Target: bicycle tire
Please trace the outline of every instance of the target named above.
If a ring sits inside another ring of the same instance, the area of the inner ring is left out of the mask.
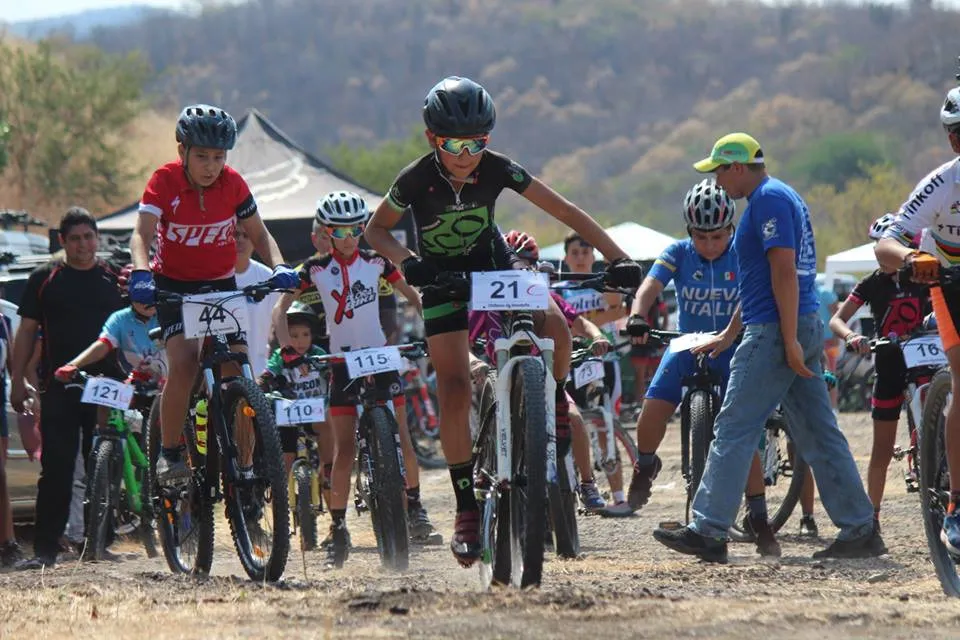
[[[259,582],[275,582],[283,575],[289,551],[290,535],[288,488],[279,435],[274,422],[271,404],[254,382],[245,378],[235,378],[225,382],[221,393],[223,414],[234,451],[239,453],[234,432],[234,418],[243,401],[252,411],[253,434],[255,439],[253,457],[255,480],[251,483],[257,487],[247,489],[230,486],[226,472],[228,464],[221,464],[227,515],[236,552],[245,571],[252,580]],[[263,516],[268,508],[272,517],[273,531],[269,538],[258,520],[248,523],[248,514],[257,511]],[[252,539],[249,525],[253,525],[257,533],[264,533],[256,542]],[[214,438],[208,438],[208,448]]]
[[[960,597],[960,578],[957,574],[956,562],[940,540],[940,535],[949,497],[949,478],[944,440],[945,419],[944,414],[951,392],[951,371],[943,369],[935,374],[928,389],[923,409],[920,439],[920,492],[925,534],[932,562],[944,593],[952,597]]]
[[[406,570],[409,564],[409,532],[404,499],[405,490],[402,470],[398,453],[398,425],[394,416],[386,407],[378,406],[364,413],[363,419],[368,421],[368,444],[373,472],[370,509],[375,536],[382,566],[389,569]]]
[[[712,441],[715,415],[712,409],[712,401],[710,392],[700,389],[693,389],[687,399],[688,405],[690,441],[691,450],[690,455],[690,478],[687,486],[686,513],[687,521],[689,522],[693,499],[702,479],[710,447]]]
[[[578,558],[580,551],[580,544],[577,519],[578,498],[571,484],[566,462],[573,455],[569,452],[563,461],[558,461],[558,474],[557,483],[548,485],[549,508],[553,530],[556,554],[560,557],[570,559]]]
[[[790,436],[791,431],[785,415],[776,413],[768,419],[765,428],[768,433],[782,430],[786,435],[788,442],[788,457],[786,462],[791,474],[786,493],[773,509],[770,509],[770,500],[768,495],[768,522],[772,531],[776,533],[786,524],[799,501],[808,468],[808,464],[797,454],[793,440]],[[735,522],[729,531],[730,539],[739,542],[752,542],[755,538],[753,534],[744,530],[739,522]],[[782,473],[786,471],[782,461],[778,470]],[[769,443],[773,440],[768,434],[766,442]]]
[[[309,463],[303,461],[299,461],[294,464],[292,471],[295,478],[295,509],[296,526],[299,531],[302,549],[306,551],[316,550],[318,544],[318,534],[317,519],[312,500],[312,494],[313,470]]]
[[[108,536],[113,526],[114,488],[113,475],[115,463],[114,452],[114,442],[110,440],[100,440],[91,459],[92,465],[88,482],[89,491],[85,557],[95,560],[103,560],[108,542]]]
[[[545,371],[541,361],[529,359],[521,361],[514,374],[511,397],[511,408],[513,431],[513,461],[514,481],[510,489],[511,519],[511,537],[515,540],[519,539],[522,556],[522,571],[520,587],[538,586],[542,579],[547,502],[546,471],[547,444],[545,399]]]
[[[178,501],[177,507],[164,505],[165,499],[156,482],[156,465],[161,446],[161,430],[159,417],[160,396],[156,396],[150,411],[146,444],[146,453],[149,464],[148,481],[144,482],[145,499],[158,506],[152,510],[157,526],[161,549],[168,566],[172,572],[199,575],[208,574],[212,566],[215,528],[213,513],[213,501],[201,490],[196,473],[200,458],[196,450],[188,415],[184,427],[184,435],[191,467],[196,475],[186,489],[187,495]],[[181,502],[189,507],[189,522],[196,522],[196,526],[181,532],[179,525],[181,521],[176,512]]]
[[[137,533],[138,538],[143,545],[148,558],[156,558],[159,554],[157,543],[157,536],[153,511],[153,505],[150,494],[150,472],[149,464],[147,468],[135,468],[135,473],[140,486],[141,512],[138,516],[140,521]],[[128,437],[137,439],[137,444],[145,455],[147,451],[145,443],[148,437],[148,426],[138,434],[130,433]],[[149,415],[144,415],[144,424],[149,425]],[[126,501],[121,499],[121,505],[125,505]]]
[[[435,436],[431,436],[422,428],[421,420],[426,420],[426,409],[421,407],[422,417],[417,417],[416,405],[423,402],[416,390],[406,394],[406,422],[417,461],[421,468],[434,470],[447,468],[446,462],[439,440],[439,433]],[[429,391],[429,397],[435,408],[439,407],[436,395]]]

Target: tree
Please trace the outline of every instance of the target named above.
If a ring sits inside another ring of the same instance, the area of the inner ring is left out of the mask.
[[[328,149],[325,154],[331,161],[335,168],[359,183],[377,192],[384,193],[389,189],[400,170],[417,158],[430,150],[422,131],[414,131],[405,139],[387,141],[373,148],[363,147],[353,147],[344,143]]]
[[[137,55],[110,56],[93,47],[80,47],[41,40],[35,49],[15,48],[0,41],[0,113],[5,114],[9,129],[4,147],[10,161],[11,178],[18,193],[21,205],[30,206],[67,200],[78,202],[92,199],[103,202],[117,196],[127,180],[137,173],[135,164],[123,156],[124,133],[140,111],[141,87],[147,75],[147,68]]]
[[[869,131],[853,131],[827,135],[815,140],[801,149],[797,155],[788,163],[787,171],[790,175],[798,177],[808,185],[828,184],[840,191],[850,179],[867,177],[871,166],[885,164],[887,157],[884,141],[879,135]]]
[[[9,137],[10,129],[9,125],[4,120],[0,119],[0,175],[2,175],[8,162],[7,146]]]

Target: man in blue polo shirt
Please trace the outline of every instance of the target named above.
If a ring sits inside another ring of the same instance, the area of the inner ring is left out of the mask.
[[[745,133],[734,133],[717,140],[710,157],[693,165],[698,172],[715,174],[717,183],[733,198],[747,198],[748,203],[733,241],[739,264],[740,305],[726,329],[710,344],[702,348],[716,355],[731,346],[743,328],[743,338],[733,357],[727,391],[717,422],[705,472],[693,503],[694,520],[688,527],[677,530],[656,529],[653,537],[671,549],[712,562],[727,562],[726,532],[734,522],[753,454],[760,440],[766,417],[781,403],[785,409],[798,450],[813,469],[825,509],[840,530],[836,540],[813,557],[858,558],[882,555],[887,551],[875,525],[871,506],[847,442],[838,427],[822,376],[821,359],[824,328],[817,314],[819,302],[815,288],[816,258],[814,236],[806,203],[789,185],[767,175],[760,143]]]

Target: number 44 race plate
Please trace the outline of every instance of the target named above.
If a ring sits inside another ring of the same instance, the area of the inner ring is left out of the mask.
[[[473,311],[543,310],[547,309],[549,301],[549,285],[546,273],[524,270],[509,270],[492,272],[476,272],[472,274],[471,307]]]

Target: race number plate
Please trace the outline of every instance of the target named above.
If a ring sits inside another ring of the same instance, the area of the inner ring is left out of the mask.
[[[588,384],[604,377],[604,366],[602,361],[594,360],[588,360],[577,367],[574,371],[574,386],[578,389]]]
[[[398,348],[393,346],[365,349],[344,353],[349,377],[353,379],[381,373],[401,370],[404,366],[403,359]]]
[[[238,333],[245,331],[248,325],[247,304],[245,296],[232,292],[215,292],[211,293],[184,296],[182,310],[185,339],[197,338],[215,335]]]
[[[674,339],[670,341],[669,352],[674,353],[689,350],[706,343],[717,337],[712,333],[690,333]]]
[[[475,311],[538,310],[548,309],[549,297],[549,288],[547,274],[526,270],[510,270],[508,271],[484,272],[472,272],[471,308]]]
[[[103,377],[92,377],[87,380],[81,399],[81,403],[95,404],[118,409],[128,409],[133,397],[134,387],[119,381]]]
[[[275,413],[277,426],[287,426],[320,422],[325,421],[325,410],[323,398],[306,398],[296,400],[278,399],[275,404]]]
[[[946,366],[948,362],[939,335],[928,335],[909,339],[901,345],[906,365],[909,368],[933,366],[933,367]]]

